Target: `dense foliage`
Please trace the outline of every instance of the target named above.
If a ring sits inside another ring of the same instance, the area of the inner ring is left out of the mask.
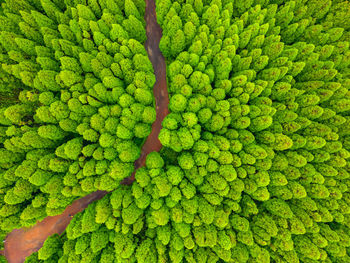
[[[156,115],[152,90],[155,80],[152,67],[143,44],[146,38],[143,17],[146,4],[142,1],[49,1],[10,0],[2,4],[0,20],[0,47],[2,67],[0,71],[1,79],[0,92],[6,93],[5,88],[10,88],[6,81],[12,84],[11,88],[18,91],[18,100],[10,105],[1,104],[0,113],[0,228],[4,233],[23,226],[28,226],[47,216],[61,213],[72,200],[99,189],[110,191],[117,187],[122,179],[129,176],[134,168],[134,161],[139,157],[141,145],[150,132]]]
[[[307,263],[326,262],[350,263],[350,66],[349,34],[350,26],[350,1],[332,0],[296,0],[292,1],[272,0],[156,0],[157,19],[163,30],[160,48],[167,61],[168,90],[170,95],[169,109],[171,113],[165,118],[159,138],[164,147],[160,153],[151,153],[147,158],[145,167],[138,170],[135,175],[136,181],[130,186],[121,186],[76,216],[63,236],[53,236],[46,241],[43,248],[29,258],[26,262],[189,262],[193,263],[216,262],[262,263],[269,262]],[[121,172],[111,166],[108,174]],[[129,97],[137,99],[136,91]]]
[[[177,250],[175,262],[200,262],[350,262],[350,182],[349,178],[350,138],[350,74],[349,28],[350,3],[346,1],[227,1],[223,0],[201,1],[176,1],[158,0],[157,5],[157,14],[164,33],[160,46],[162,52],[167,57],[170,99],[169,108],[172,112],[165,120],[159,137],[163,145],[177,152],[177,162],[185,175],[181,183],[188,182],[187,190],[182,192],[180,207],[192,215],[192,219],[170,217],[171,228],[177,232],[170,240],[180,240],[176,245],[171,242],[166,250],[170,258],[174,255],[173,250]],[[177,223],[185,224],[187,231],[182,237]],[[169,207],[169,215],[176,208]]]

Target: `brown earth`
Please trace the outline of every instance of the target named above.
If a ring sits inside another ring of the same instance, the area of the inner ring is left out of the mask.
[[[82,211],[92,202],[100,199],[108,193],[104,191],[97,191],[73,202],[61,215],[46,218],[29,229],[14,229],[6,238],[4,251],[0,251],[0,254],[5,256],[9,263],[20,263],[24,262],[25,258],[40,249],[47,238],[55,233],[62,234],[70,222],[73,215]],[[145,14],[147,38],[145,45],[149,58],[153,65],[156,78],[156,82],[153,90],[155,95],[157,117],[152,126],[152,131],[143,145],[140,158],[135,163],[135,170],[145,165],[146,156],[151,152],[160,150],[162,146],[158,138],[159,133],[161,128],[161,124],[165,116],[169,113],[168,108],[169,99],[167,90],[166,71],[166,67],[165,60],[159,48],[159,43],[162,35],[162,31],[156,20],[155,4],[154,0],[146,0],[146,10]],[[134,173],[128,178],[124,179],[123,184],[130,185],[135,180]]]
[[[4,255],[7,259],[9,263],[20,263],[24,262],[25,258],[40,249],[47,238],[55,233],[62,234],[74,215],[82,211],[93,201],[101,199],[107,192],[103,191],[97,191],[73,202],[70,206],[69,205],[61,215],[47,217],[42,221],[37,223],[36,225],[29,229],[15,229],[6,237]]]
[[[143,145],[140,158],[135,163],[135,170],[132,176],[123,180],[122,184],[130,185],[135,179],[135,171],[139,168],[145,165],[146,156],[151,152],[160,150],[162,146],[158,138],[162,122],[165,116],[169,113],[168,108],[169,100],[166,77],[166,66],[164,57],[159,48],[159,43],[162,36],[162,30],[158,24],[156,19],[155,2],[154,0],[146,0],[146,9],[145,16],[147,40],[145,44],[145,47],[148,53],[148,56],[153,66],[156,78],[156,82],[153,90],[156,103],[156,110],[157,114],[156,119],[152,126],[152,131]]]

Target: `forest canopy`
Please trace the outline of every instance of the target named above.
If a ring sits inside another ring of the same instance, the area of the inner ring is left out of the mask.
[[[143,18],[145,6],[143,1],[136,2],[129,0],[120,2],[108,1],[91,1],[87,4],[79,1],[10,1],[2,3],[0,30],[1,70],[1,96],[8,97],[13,94],[8,92],[9,87],[17,95],[16,102],[9,105],[1,104],[0,115],[1,134],[0,165],[0,208],[1,223],[0,227],[4,234],[15,228],[32,225],[45,217],[60,214],[73,200],[97,190],[111,191],[119,186],[120,181],[131,175],[134,168],[134,162],[139,156],[143,142],[151,131],[151,126],[156,116],[152,91],[155,80],[153,68],[143,44],[146,38]]]
[[[9,103],[1,103],[0,114],[0,226],[3,236],[15,228],[29,226],[49,215],[58,215],[74,200],[97,190],[110,191],[106,196],[75,216],[63,235],[51,236],[40,250],[27,258],[26,262],[47,262],[72,263],[79,262],[162,263],[169,262],[210,263],[219,262],[258,263],[279,262],[283,263],[350,262],[350,19],[350,1],[339,0],[156,0],[156,15],[163,34],[159,47],[166,60],[167,86],[169,94],[169,114],[165,117],[159,134],[162,150],[148,155],[145,166],[136,171],[132,185],[121,185],[121,181],[134,173],[134,161],[139,158],[144,140],[150,133],[157,114],[152,89],[156,79],[144,45],[146,39],[145,2],[141,0],[7,0],[2,3],[0,19],[1,96],[8,98]]]

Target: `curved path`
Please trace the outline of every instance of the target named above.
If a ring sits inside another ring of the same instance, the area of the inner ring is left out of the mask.
[[[145,47],[148,53],[148,56],[153,66],[156,78],[156,82],[153,90],[156,103],[156,110],[157,114],[156,119],[152,126],[152,131],[143,145],[140,158],[135,163],[135,172],[128,178],[124,179],[123,184],[130,185],[135,179],[134,174],[137,169],[145,165],[146,156],[151,152],[160,150],[162,146],[158,138],[162,122],[165,116],[169,113],[168,108],[169,100],[166,77],[166,66],[164,57],[159,48],[159,43],[162,36],[162,30],[158,24],[156,19],[155,2],[154,0],[146,0],[146,10],[145,15],[147,40],[145,44]]]
[[[97,191],[73,202],[70,206],[69,205],[61,215],[47,217],[28,230],[26,229],[14,229],[6,238],[4,253],[4,255],[7,259],[9,263],[20,263],[24,262],[25,258],[40,249],[47,238],[55,233],[62,234],[71,220],[73,215],[82,211],[92,202],[100,199],[108,193],[104,191]]]
[[[62,234],[67,226],[70,222],[73,215],[84,210],[91,202],[101,199],[108,192],[102,191],[97,191],[73,202],[61,215],[46,218],[29,229],[14,229],[6,238],[4,251],[0,251],[0,255],[4,254],[9,263],[20,263],[24,262],[25,258],[40,249],[47,238],[55,233]],[[151,152],[160,150],[162,146],[158,138],[159,133],[161,128],[161,124],[165,116],[169,113],[168,108],[169,99],[168,95],[166,77],[166,67],[165,60],[159,48],[159,43],[162,35],[162,31],[156,20],[155,4],[154,0],[146,0],[146,10],[145,14],[147,37],[145,45],[149,58],[153,65],[156,78],[156,82],[153,90],[156,102],[156,109],[157,115],[156,120],[152,126],[152,131],[143,146],[140,158],[135,163],[135,170],[145,165],[146,156]],[[129,186],[135,180],[134,176],[135,172],[121,183]]]

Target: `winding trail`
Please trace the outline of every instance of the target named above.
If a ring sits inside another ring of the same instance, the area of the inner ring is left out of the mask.
[[[161,127],[162,121],[169,112],[168,109],[169,100],[166,77],[166,65],[164,57],[159,48],[159,43],[162,36],[162,30],[157,23],[155,7],[155,0],[146,0],[146,10],[145,15],[147,40],[145,46],[150,60],[153,66],[156,78],[156,82],[153,89],[156,103],[156,113],[157,111],[156,120],[152,126],[152,130],[145,142],[142,148],[141,155],[138,160],[135,161],[135,170],[133,174],[130,177],[123,180],[122,184],[130,185],[135,179],[134,175],[137,169],[145,165],[146,158],[149,153],[155,151],[159,151],[162,147],[158,137]]]
[[[168,108],[169,101],[166,78],[166,67],[165,60],[159,48],[159,44],[162,34],[162,30],[157,23],[155,8],[155,0],[146,0],[146,10],[145,14],[147,41],[145,45],[149,58],[153,65],[156,78],[156,82],[153,90],[156,103],[156,110],[157,114],[156,119],[152,126],[152,131],[143,145],[140,158],[135,163],[135,170],[132,175],[121,182],[122,184],[129,185],[135,180],[135,171],[139,168],[145,165],[146,156],[151,152],[160,150],[162,146],[158,138],[162,122],[165,116],[169,113]],[[0,255],[4,255],[7,259],[9,263],[23,263],[26,257],[39,250],[47,238],[55,233],[62,234],[72,219],[71,216],[82,211],[91,203],[100,199],[108,193],[105,191],[97,191],[73,202],[61,215],[53,216],[49,216],[29,229],[14,229],[6,238],[4,251],[0,251]]]
[[[4,255],[7,259],[9,263],[20,263],[24,262],[25,258],[40,249],[47,238],[55,233],[62,234],[72,219],[71,216],[82,211],[92,202],[100,199],[108,193],[104,191],[97,191],[73,202],[70,206],[69,205],[61,215],[46,217],[43,221],[39,222],[34,226],[28,230],[23,228],[13,230],[6,238],[4,253]]]

